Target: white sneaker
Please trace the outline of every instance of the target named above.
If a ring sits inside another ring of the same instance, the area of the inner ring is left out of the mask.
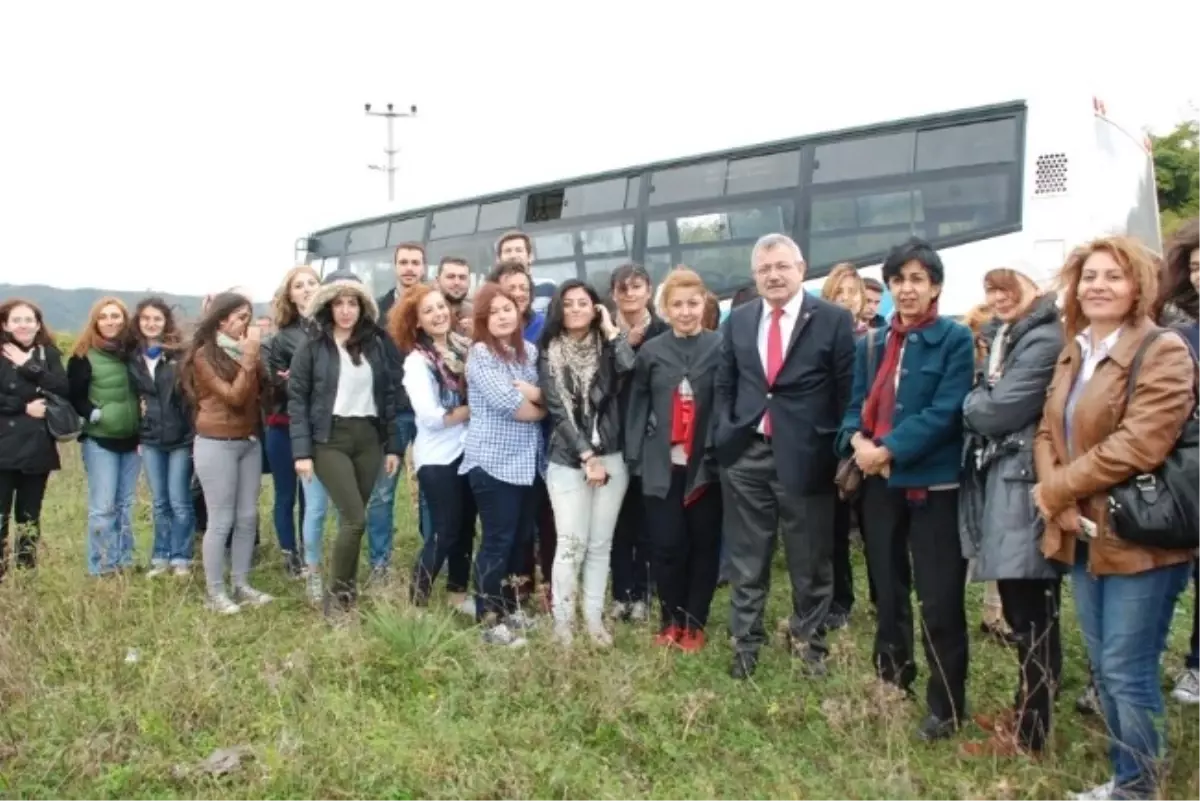
[[[266,593],[257,590],[247,585],[243,585],[235,589],[236,595],[240,603],[248,603],[255,606],[262,606],[274,600],[272,596]]]
[[[642,601],[636,601],[630,606],[629,617],[629,621],[640,623],[648,621],[648,608],[646,603]]]
[[[1115,788],[1115,780],[1110,780],[1109,782],[1095,787],[1090,790],[1071,796],[1078,801],[1106,801],[1112,798]]]
[[[522,648],[528,643],[524,638],[517,635],[506,625],[501,623],[484,630],[482,634],[482,639],[485,644],[502,646],[509,648]]]
[[[553,635],[554,639],[560,646],[569,647],[573,644],[573,632],[570,623],[559,621],[554,624]]]
[[[624,602],[614,601],[609,610],[609,617],[614,620],[625,620],[631,614],[631,605]]]
[[[151,566],[145,575],[148,578],[156,578],[166,575],[170,570],[168,562],[156,562],[151,562]]]
[[[1196,669],[1185,669],[1176,679],[1175,687],[1172,692],[1172,697],[1178,702],[1191,705],[1200,704],[1200,672]]]
[[[209,610],[224,615],[230,615],[240,613],[240,606],[236,603],[225,593],[219,593],[208,598],[206,605]]]
[[[177,578],[189,578],[191,575],[191,571],[190,566],[181,564],[175,566],[173,569],[173,576]]]

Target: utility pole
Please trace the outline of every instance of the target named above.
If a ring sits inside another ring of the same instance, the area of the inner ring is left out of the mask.
[[[415,117],[417,113],[417,105],[412,105],[409,112],[400,112],[394,111],[392,102],[386,105],[386,112],[372,111],[372,104],[366,102],[365,109],[366,116],[385,117],[387,125],[387,146],[384,151],[387,157],[387,162],[386,166],[375,164],[368,165],[369,169],[386,172],[388,182],[388,197],[389,203],[394,202],[395,155],[398,151],[394,145],[394,119],[408,117]]]

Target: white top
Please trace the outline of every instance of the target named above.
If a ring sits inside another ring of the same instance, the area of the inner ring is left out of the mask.
[[[463,454],[468,424],[462,423],[448,427],[445,423],[444,416],[453,409],[443,408],[439,399],[438,387],[432,371],[432,367],[425,355],[418,351],[412,351],[405,358],[403,383],[413,409],[417,432],[413,447],[413,457],[414,467],[419,470],[423,465],[450,465]]]
[[[339,374],[336,395],[333,410],[333,416],[347,418],[362,418],[378,416],[374,392],[374,376],[369,362],[364,356],[360,358],[360,364],[356,366],[343,346],[338,345],[339,363]]]
[[[792,334],[800,313],[806,291],[802,287],[783,308],[783,313],[779,320],[781,333],[783,357],[786,358]],[[762,314],[758,331],[758,349],[765,374],[767,371],[767,355],[768,340],[773,307],[763,299]],[[766,415],[764,415],[757,427],[758,432],[765,435],[765,425]]]
[[[144,353],[142,357],[148,369],[150,375],[153,379],[156,373],[156,368],[161,358],[161,355],[152,358]]]
[[[1120,327],[1101,340],[1093,350],[1090,326],[1075,337],[1081,348],[1083,363],[1077,381],[1084,385],[1092,378],[1098,365],[1107,357],[1119,339],[1122,332]]]

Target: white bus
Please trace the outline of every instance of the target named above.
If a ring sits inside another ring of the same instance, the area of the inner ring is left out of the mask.
[[[402,241],[422,242],[432,269],[444,255],[466,258],[478,280],[493,266],[496,240],[508,230],[521,229],[534,240],[534,278],[543,284],[581,276],[605,293],[611,271],[626,260],[644,264],[657,283],[673,265],[685,264],[699,272],[727,306],[734,293],[750,283],[749,251],[759,235],[785,231],[799,242],[808,263],[807,289],[817,292],[830,267],[852,261],[864,275],[879,277],[879,265],[889,248],[915,234],[936,245],[947,268],[941,312],[958,316],[983,299],[982,274],[995,267],[1019,263],[1048,281],[1073,246],[1102,233],[1129,233],[1161,253],[1155,181],[1148,139],[1111,121],[1101,101],[1073,94],[1069,99],[1019,100],[828,132],[644,165],[362,220],[315,232],[297,242],[298,258],[326,271],[348,266],[380,292],[391,283],[393,248]]]

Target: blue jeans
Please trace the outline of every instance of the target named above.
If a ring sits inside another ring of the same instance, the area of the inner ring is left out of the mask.
[[[1109,754],[1118,793],[1136,797],[1155,797],[1159,759],[1162,755],[1165,720],[1164,704],[1159,679],[1159,668],[1176,602],[1189,580],[1191,565],[1186,563],[1130,575],[1091,576],[1087,570],[1087,546],[1077,545],[1077,560],[1072,573],[1073,596],[1110,737]]]
[[[482,530],[482,538],[476,555],[475,574],[477,619],[482,620],[490,613],[501,619],[518,610],[517,589],[509,579],[520,573],[524,549],[532,537],[535,514],[535,497],[532,486],[509,484],[493,477],[477,466],[467,474],[478,512]]]
[[[304,558],[306,566],[313,569],[319,568],[322,558],[323,534],[329,503],[328,493],[314,473],[310,480],[299,482],[303,495],[303,512],[302,535],[304,550]],[[338,514],[335,507],[334,514]]]
[[[432,586],[443,566],[449,563],[447,591],[453,593],[464,593],[468,590],[471,554],[474,537],[476,514],[475,503],[468,477],[458,475],[461,456],[448,465],[425,465],[418,470],[417,475],[422,492],[421,499],[432,498],[431,508],[437,512],[434,524],[424,530],[430,534],[425,537],[413,571],[412,595],[413,601],[423,606],[428,601]]]
[[[91,439],[84,439],[82,450],[83,460],[88,479],[88,570],[91,575],[100,575],[133,566],[134,542],[132,520],[136,486],[141,460],[137,451],[119,453],[107,450]]]
[[[151,495],[154,525],[154,536],[151,562],[156,565],[188,566],[193,553],[194,511],[190,488],[192,467],[190,447],[179,447],[169,450],[143,445],[141,454]]]
[[[398,479],[404,471],[402,467],[391,477],[382,469],[370,496],[367,507],[367,535],[370,563],[373,568],[387,566],[392,555],[395,529],[394,504]],[[400,413],[396,419],[396,452],[403,455],[417,434],[414,414],[409,411]]]
[[[300,520],[304,520],[303,500],[297,491],[297,476],[295,472],[289,428],[282,426],[267,426],[265,434],[265,445],[268,463],[274,486],[274,497],[273,518],[280,550],[287,554],[297,553],[295,508],[300,498]]]

